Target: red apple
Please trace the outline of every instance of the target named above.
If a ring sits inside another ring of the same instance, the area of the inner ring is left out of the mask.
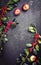
[[[23,4],[22,9],[25,11],[29,10],[29,5],[27,4]]]
[[[32,55],[30,58],[31,63],[32,62],[36,61],[36,56]]]
[[[14,11],[14,15],[16,15],[16,16],[20,14],[21,12],[19,8],[16,8]]]

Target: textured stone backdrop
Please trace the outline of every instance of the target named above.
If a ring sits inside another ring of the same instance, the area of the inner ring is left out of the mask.
[[[22,53],[24,48],[25,48],[25,44],[31,42],[32,42],[32,37],[30,33],[29,34],[27,30],[29,26],[29,25],[33,23],[34,24],[35,24],[39,33],[41,34],[41,0],[20,0],[20,2],[19,2],[17,7],[21,8],[23,3],[28,3],[30,5],[30,9],[26,12],[24,14],[23,10],[20,15],[17,17],[16,18],[19,23],[19,25],[17,25],[15,29],[11,30],[10,28],[9,30],[7,34],[8,34],[8,37],[9,41],[5,44],[4,45],[4,53],[2,57],[0,59],[0,65],[16,65],[16,58],[20,55],[18,54]],[[8,12],[7,16],[11,16],[9,19],[8,21],[14,20],[12,19],[15,17],[13,14],[13,12],[14,8],[12,11]],[[13,16],[14,16],[13,18],[12,16]],[[40,51],[41,53],[41,50]],[[41,56],[41,55],[40,54],[40,56]]]

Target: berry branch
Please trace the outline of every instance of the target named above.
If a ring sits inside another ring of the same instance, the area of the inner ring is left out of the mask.
[[[39,64],[41,64],[40,60],[39,62],[39,57],[37,57],[39,50],[39,44],[41,44],[41,37],[39,33],[37,31],[36,26],[31,24],[28,29],[29,32],[34,33],[34,42],[26,44],[26,47],[28,48],[24,49],[24,53],[19,55],[21,56],[18,58],[17,59],[17,63],[19,63],[19,65],[28,65],[29,63],[33,63],[31,64],[34,65],[38,63]]]
[[[8,15],[6,15],[8,11],[11,11],[13,7],[11,6],[13,5],[9,5],[8,2],[6,6],[2,6],[2,8],[0,10],[1,14],[0,12],[0,55],[3,50],[3,43],[6,43],[8,41],[7,34],[8,31],[10,27],[12,28],[16,27],[16,26],[18,23],[16,19],[15,20],[15,17],[13,21],[8,21],[9,17],[6,16]],[[14,3],[13,6],[16,6],[14,5],[15,3],[14,4],[15,1],[13,0],[13,4]],[[16,0],[16,4],[17,2],[18,4],[18,0]],[[6,23],[6,21],[7,21],[7,22]]]

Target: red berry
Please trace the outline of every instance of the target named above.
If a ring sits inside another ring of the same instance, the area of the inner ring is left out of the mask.
[[[1,27],[2,23],[0,20],[0,25]]]
[[[6,12],[7,8],[6,6],[3,6],[1,10],[3,11],[1,12]]]
[[[35,39],[38,39],[39,38],[39,34],[38,33],[35,35]]]
[[[30,58],[31,63],[32,62],[36,61],[36,59],[37,59],[35,55],[32,55]]]
[[[29,48],[29,51],[32,52],[32,48]]]
[[[37,42],[35,42],[33,43],[32,44],[33,49],[37,44]]]
[[[8,24],[12,25],[14,23],[11,21],[9,21]]]
[[[3,34],[6,34],[10,27],[13,23],[12,21],[9,21],[6,26],[4,31]]]

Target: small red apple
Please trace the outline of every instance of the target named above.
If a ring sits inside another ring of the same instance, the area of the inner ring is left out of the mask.
[[[29,5],[27,4],[23,4],[22,9],[25,11],[29,10]]]
[[[14,15],[16,15],[16,16],[20,14],[21,12],[19,8],[16,8],[14,11]]]
[[[32,55],[30,58],[31,63],[32,62],[36,61],[36,56]]]

